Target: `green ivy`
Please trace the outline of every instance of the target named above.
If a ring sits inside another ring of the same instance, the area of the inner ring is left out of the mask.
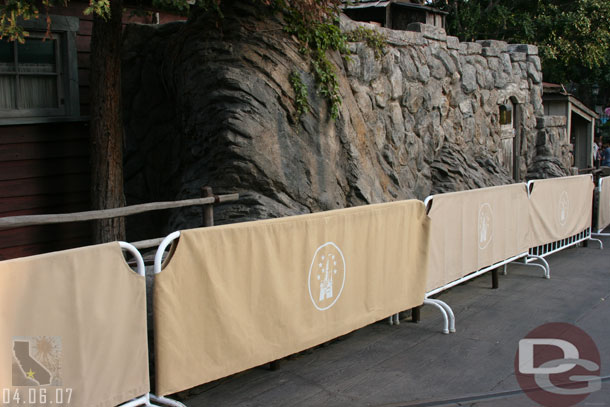
[[[375,57],[378,60],[383,56],[387,42],[387,37],[375,30],[363,27],[359,27],[354,30],[347,33],[346,34],[347,41],[352,42],[365,42],[369,47],[373,49]]]
[[[308,100],[308,95],[307,88],[303,82],[301,77],[298,72],[294,71],[289,76],[290,82],[294,90],[295,94],[295,101],[297,108],[297,112],[298,116],[309,113],[310,107]]]
[[[39,18],[40,14],[36,3],[30,2],[26,2],[19,0],[5,0],[0,7],[0,39],[7,39],[11,41],[15,41],[24,42],[25,37],[29,36],[28,32],[24,30],[20,23],[23,19],[25,21]],[[42,5],[47,9],[54,4],[49,0],[43,0]]]
[[[86,15],[92,15],[92,14],[100,16],[105,19],[110,18],[110,0],[89,0],[89,7],[86,8],[83,13]]]
[[[349,58],[350,52],[348,48],[348,42],[358,42],[363,41],[373,49],[376,59],[380,59],[384,55],[387,39],[383,34],[371,29],[360,27],[346,34],[340,31],[338,17],[338,11],[328,13],[330,17],[322,21],[312,21],[293,9],[289,11],[285,31],[295,36],[300,44],[300,52],[310,57],[313,69],[318,86],[318,92],[329,101],[331,118],[336,119],[339,114],[339,108],[342,102],[339,90],[339,85],[335,69],[328,57],[327,51],[332,50],[338,51]],[[302,102],[297,101],[297,110],[301,113],[307,113],[308,109],[302,109]],[[293,88],[297,89],[291,77]],[[306,91],[302,94],[306,97]]]
[[[300,52],[310,57],[318,88],[319,93],[329,101],[331,118],[336,119],[339,114],[339,108],[342,102],[337,76],[333,65],[326,54],[328,50],[335,50],[345,54],[349,54],[346,37],[339,28],[337,13],[322,21],[311,21],[305,16],[293,9],[289,9],[286,21],[285,31],[295,36],[300,44]]]

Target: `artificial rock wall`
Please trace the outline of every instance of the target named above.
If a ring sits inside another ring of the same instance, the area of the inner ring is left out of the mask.
[[[504,183],[513,176],[502,148],[505,130],[499,123],[499,108],[510,101],[515,105],[516,153],[519,157],[519,179],[523,179],[533,161],[537,116],[543,115],[541,66],[537,48],[529,45],[512,45],[498,41],[481,41],[477,43],[460,43],[455,37],[447,36],[442,29],[422,24],[410,24],[411,32],[377,29],[388,37],[389,48],[381,60],[376,61],[370,49],[363,43],[352,44],[351,50],[355,54],[345,63],[346,71],[358,107],[367,121],[370,133],[374,135],[379,149],[388,148],[383,139],[388,133],[392,139],[403,135],[409,155],[425,162],[409,175],[420,176],[420,182],[409,180],[418,197],[430,193],[467,189]],[[344,30],[350,31],[361,25],[344,18],[342,22]],[[402,139],[392,144],[401,145]]]
[[[506,157],[506,129],[499,125],[499,106],[511,100],[515,107],[517,151],[521,179],[528,173],[544,174],[534,168],[538,141],[536,116],[542,116],[541,68],[536,47],[498,42],[462,43],[437,28],[416,23],[410,32],[378,28],[389,42],[380,60],[365,43],[351,43],[351,56],[332,55],[343,100],[338,119],[330,120],[326,101],[318,95],[309,60],[299,53],[297,41],[283,31],[281,18],[264,12],[254,6],[226,0],[221,23],[210,21],[207,15],[194,16],[187,23],[164,26],[128,26],[124,42],[124,98],[126,129],[126,190],[129,203],[200,196],[200,186],[211,185],[217,193],[238,191],[242,197],[238,203],[221,206],[216,211],[217,223],[282,216],[415,197],[424,199],[428,194],[508,183],[513,180]],[[165,218],[157,216],[139,224],[164,232],[201,223],[196,208]],[[294,91],[287,77],[296,71],[308,86],[311,112],[297,117]],[[342,29],[350,31],[363,24],[341,17]]]
[[[568,139],[567,132],[567,120],[565,116],[545,116],[537,118],[537,132],[533,162],[527,175],[529,179],[535,179],[561,176],[566,175],[566,169],[572,169],[573,162],[573,147]]]

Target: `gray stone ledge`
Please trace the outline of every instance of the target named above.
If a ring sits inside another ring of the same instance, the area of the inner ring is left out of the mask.
[[[340,18],[340,29],[345,32],[354,30],[360,27],[374,30],[385,36],[388,44],[399,46],[418,45],[426,45],[427,42],[421,32],[396,30],[391,29],[364,22],[353,21],[348,17],[342,14]]]
[[[480,40],[476,42],[480,44],[484,48],[492,48],[498,51],[499,52],[503,52],[507,51],[508,47],[508,43],[503,41],[493,40]]]
[[[565,116],[544,116],[542,117],[537,117],[536,119],[537,123],[536,128],[539,129],[554,127],[565,127],[567,123],[567,120]]]
[[[538,55],[538,47],[533,45],[525,44],[512,44],[508,45],[508,51],[512,53],[513,52],[520,52],[525,53],[529,55]]]
[[[467,54],[470,55],[480,55],[482,51],[482,45],[475,42],[465,42],[467,49]]]
[[[447,36],[447,48],[450,49],[460,49],[460,45],[461,45],[458,38],[453,36]]]
[[[488,57],[498,57],[500,54],[499,50],[492,47],[486,47],[482,48],[482,55]]]
[[[521,52],[511,52],[509,54],[512,62],[525,62],[527,59],[527,53]]]
[[[446,42],[447,40],[447,36],[445,30],[441,28],[426,24],[420,23],[410,23],[407,27],[407,31],[410,31],[422,33],[425,38]]]

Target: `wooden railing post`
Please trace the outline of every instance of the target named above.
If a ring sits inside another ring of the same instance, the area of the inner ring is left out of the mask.
[[[203,204],[202,216],[203,226],[205,227],[214,225],[214,213],[213,204]],[[202,198],[214,197],[213,190],[211,186],[202,187]]]

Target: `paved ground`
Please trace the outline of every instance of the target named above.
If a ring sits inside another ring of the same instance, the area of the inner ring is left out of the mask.
[[[273,371],[260,367],[192,390],[183,401],[188,407],[321,406],[329,407],[350,406],[462,406],[493,407],[536,406],[526,395],[520,394],[475,400],[450,401],[472,396],[520,390],[514,374],[513,363],[519,340],[535,327],[548,322],[565,322],[574,324],[586,331],[596,342],[602,358],[601,376],[610,376],[610,238],[603,238],[606,249],[601,251],[593,241],[588,247],[572,248],[550,256],[551,280],[543,279],[541,269],[511,265],[507,276],[500,276],[500,289],[491,290],[491,278],[488,274],[445,292],[439,298],[451,305],[457,316],[457,334],[446,335],[440,334],[441,316],[434,308],[427,306],[422,309],[422,321],[418,324],[404,322],[398,327],[382,322],[363,328],[329,344],[283,360],[279,371]],[[579,406],[610,406],[610,380],[606,380],[601,390],[589,396]]]

